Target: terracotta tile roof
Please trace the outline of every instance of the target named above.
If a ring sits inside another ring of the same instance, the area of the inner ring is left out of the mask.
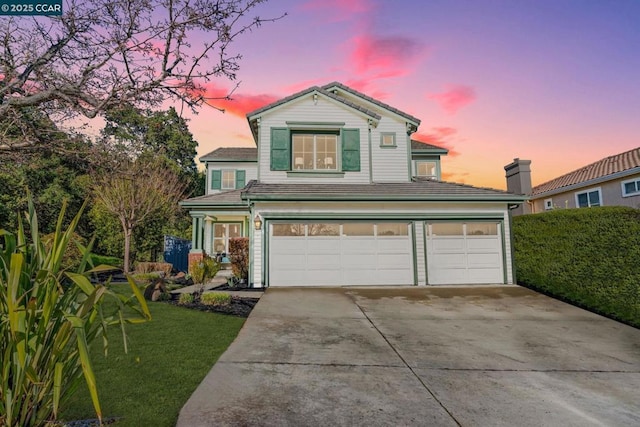
[[[200,161],[212,160],[223,161],[257,161],[257,148],[228,147],[221,147],[217,149],[201,157],[200,156]]]
[[[401,201],[476,200],[484,200],[512,202],[522,202],[527,196],[517,195],[500,190],[476,187],[468,185],[432,180],[415,180],[411,182],[360,184],[268,184],[252,181],[245,188],[242,195],[243,199],[259,199],[269,198],[285,200],[344,200],[348,201],[359,200],[374,200],[392,199]]]
[[[544,183],[533,187],[532,192],[533,196],[543,193],[604,177],[634,168],[640,167],[640,146],[631,150],[618,154],[610,156],[576,170]]]
[[[411,147],[412,151],[440,151],[445,153],[449,153],[447,149],[430,144],[415,140],[411,140]]]

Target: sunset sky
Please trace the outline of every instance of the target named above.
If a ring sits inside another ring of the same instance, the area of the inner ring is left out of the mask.
[[[534,186],[599,159],[640,146],[640,0],[534,0],[526,1],[452,0],[307,0],[270,0],[250,14],[268,18],[287,12],[289,16],[244,35],[233,44],[232,50],[243,55],[234,100],[217,104],[226,110],[224,114],[208,106],[190,120],[189,126],[199,144],[199,156],[222,146],[254,146],[245,113],[310,86],[339,81],[423,120],[414,138],[448,148],[451,153],[442,160],[443,180],[505,189],[503,166],[517,157],[531,160]],[[210,95],[224,94],[234,83],[221,80],[210,84]]]

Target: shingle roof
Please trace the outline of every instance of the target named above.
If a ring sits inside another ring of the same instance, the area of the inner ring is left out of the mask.
[[[430,144],[415,140],[411,140],[411,147],[412,151],[437,151],[441,152],[448,153],[448,149],[447,149]]]
[[[218,206],[238,206],[247,207],[247,203],[241,199],[242,189],[241,189],[195,197],[183,200],[179,204],[182,206],[190,207],[207,205]]]
[[[212,160],[221,161],[257,161],[257,148],[228,147],[221,147],[201,157],[200,156],[200,161]]]
[[[242,195],[243,199],[310,200],[345,200],[349,201],[362,200],[372,201],[393,199],[400,201],[442,201],[460,200],[464,201],[475,200],[487,201],[522,202],[527,196],[518,195],[495,189],[474,187],[469,185],[430,180],[417,180],[412,182],[394,183],[350,184],[268,184],[256,182],[252,182],[246,187]]]
[[[420,119],[413,116],[397,109],[388,104],[386,104],[365,94],[347,86],[339,82],[333,82],[321,87],[326,90],[336,87],[366,100],[374,104],[387,110],[392,111],[402,117],[416,123],[416,125],[420,125]]]
[[[601,178],[631,169],[640,167],[640,146],[631,150],[618,154],[610,156],[561,176],[552,180],[536,186],[532,190],[532,194],[535,195],[578,184]]]
[[[317,86],[314,86],[301,91],[281,99],[251,112],[247,113],[248,118],[268,110],[315,91],[357,110],[377,120],[381,119],[380,115],[373,111],[355,103]]]

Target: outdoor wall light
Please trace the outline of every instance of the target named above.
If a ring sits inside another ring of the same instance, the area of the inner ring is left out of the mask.
[[[262,226],[262,220],[258,213],[255,217],[254,220],[254,226],[255,230],[261,230]]]

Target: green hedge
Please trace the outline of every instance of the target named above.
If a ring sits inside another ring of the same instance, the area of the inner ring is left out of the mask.
[[[96,254],[91,254],[90,256],[94,266],[103,265],[107,265],[122,268],[123,264],[122,259],[116,257],[100,255]]]
[[[514,217],[513,221],[514,253],[517,279],[520,284],[536,289],[592,310],[640,327],[640,210],[621,207],[600,207],[598,208],[557,210],[539,214]]]

